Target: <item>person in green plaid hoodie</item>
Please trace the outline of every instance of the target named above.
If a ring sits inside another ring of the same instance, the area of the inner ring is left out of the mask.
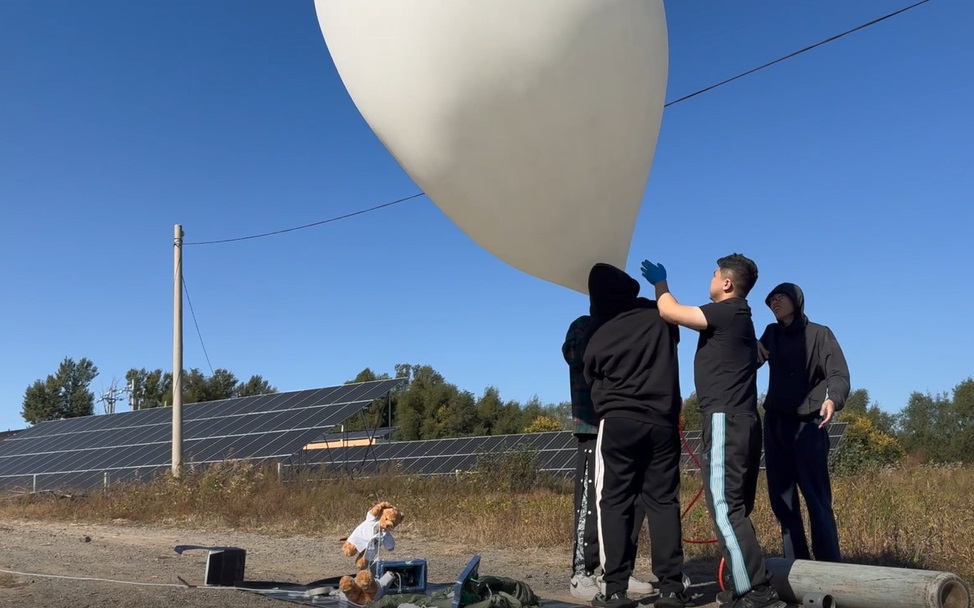
[[[591,327],[592,319],[588,314],[577,318],[569,326],[562,349],[564,358],[569,367],[572,413],[572,431],[577,440],[576,468],[574,478],[574,536],[570,593],[575,597],[589,601],[602,589],[601,578],[596,571],[601,568],[600,560],[594,476],[596,446],[599,427],[599,420],[591,399],[591,390],[583,375],[583,355]],[[635,546],[645,515],[645,510],[641,501],[637,499],[632,537]],[[647,594],[653,593],[653,585],[630,577],[628,591]]]

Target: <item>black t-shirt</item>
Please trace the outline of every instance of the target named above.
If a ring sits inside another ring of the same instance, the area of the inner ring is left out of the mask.
[[[706,304],[700,307],[708,323],[708,327],[700,333],[694,364],[695,382],[701,413],[726,412],[757,412],[757,345],[751,310],[746,300],[742,298],[732,298],[719,302]]]

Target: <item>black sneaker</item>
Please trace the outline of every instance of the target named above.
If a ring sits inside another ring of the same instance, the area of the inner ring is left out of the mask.
[[[716,602],[719,608],[733,603],[734,599],[734,592],[731,590],[725,590],[717,593],[716,598]]]
[[[787,604],[780,599],[775,589],[769,585],[765,585],[754,589],[742,596],[734,599],[731,608],[788,608]]]
[[[690,602],[690,598],[686,593],[678,592],[661,592],[660,597],[654,602],[654,608],[685,608]]]
[[[629,598],[626,592],[618,592],[607,598],[604,593],[600,592],[596,594],[591,603],[594,608],[636,608],[637,602]]]

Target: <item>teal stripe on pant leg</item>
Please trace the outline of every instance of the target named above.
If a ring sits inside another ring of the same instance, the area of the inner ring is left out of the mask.
[[[725,486],[726,426],[726,413],[716,413],[712,415],[711,444],[711,453],[710,488],[713,496],[716,524],[722,536],[731,559],[731,572],[737,594],[741,595],[751,590],[751,582],[746,570],[743,554],[741,550],[732,524],[729,518],[729,509],[725,494]]]

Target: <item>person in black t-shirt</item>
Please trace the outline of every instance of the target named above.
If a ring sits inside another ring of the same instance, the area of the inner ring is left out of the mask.
[[[739,608],[787,608],[771,585],[762,552],[749,516],[754,506],[760,462],[762,434],[757,408],[757,342],[750,308],[746,298],[757,281],[758,271],[754,262],[740,253],[719,258],[710,283],[710,303],[698,307],[679,304],[669,291],[664,266],[647,261],[642,263],[642,274],[655,288],[660,315],[665,320],[700,332],[694,363],[695,386],[702,419],[702,474],[707,504],[733,585],[732,589],[718,594],[717,602]]]

